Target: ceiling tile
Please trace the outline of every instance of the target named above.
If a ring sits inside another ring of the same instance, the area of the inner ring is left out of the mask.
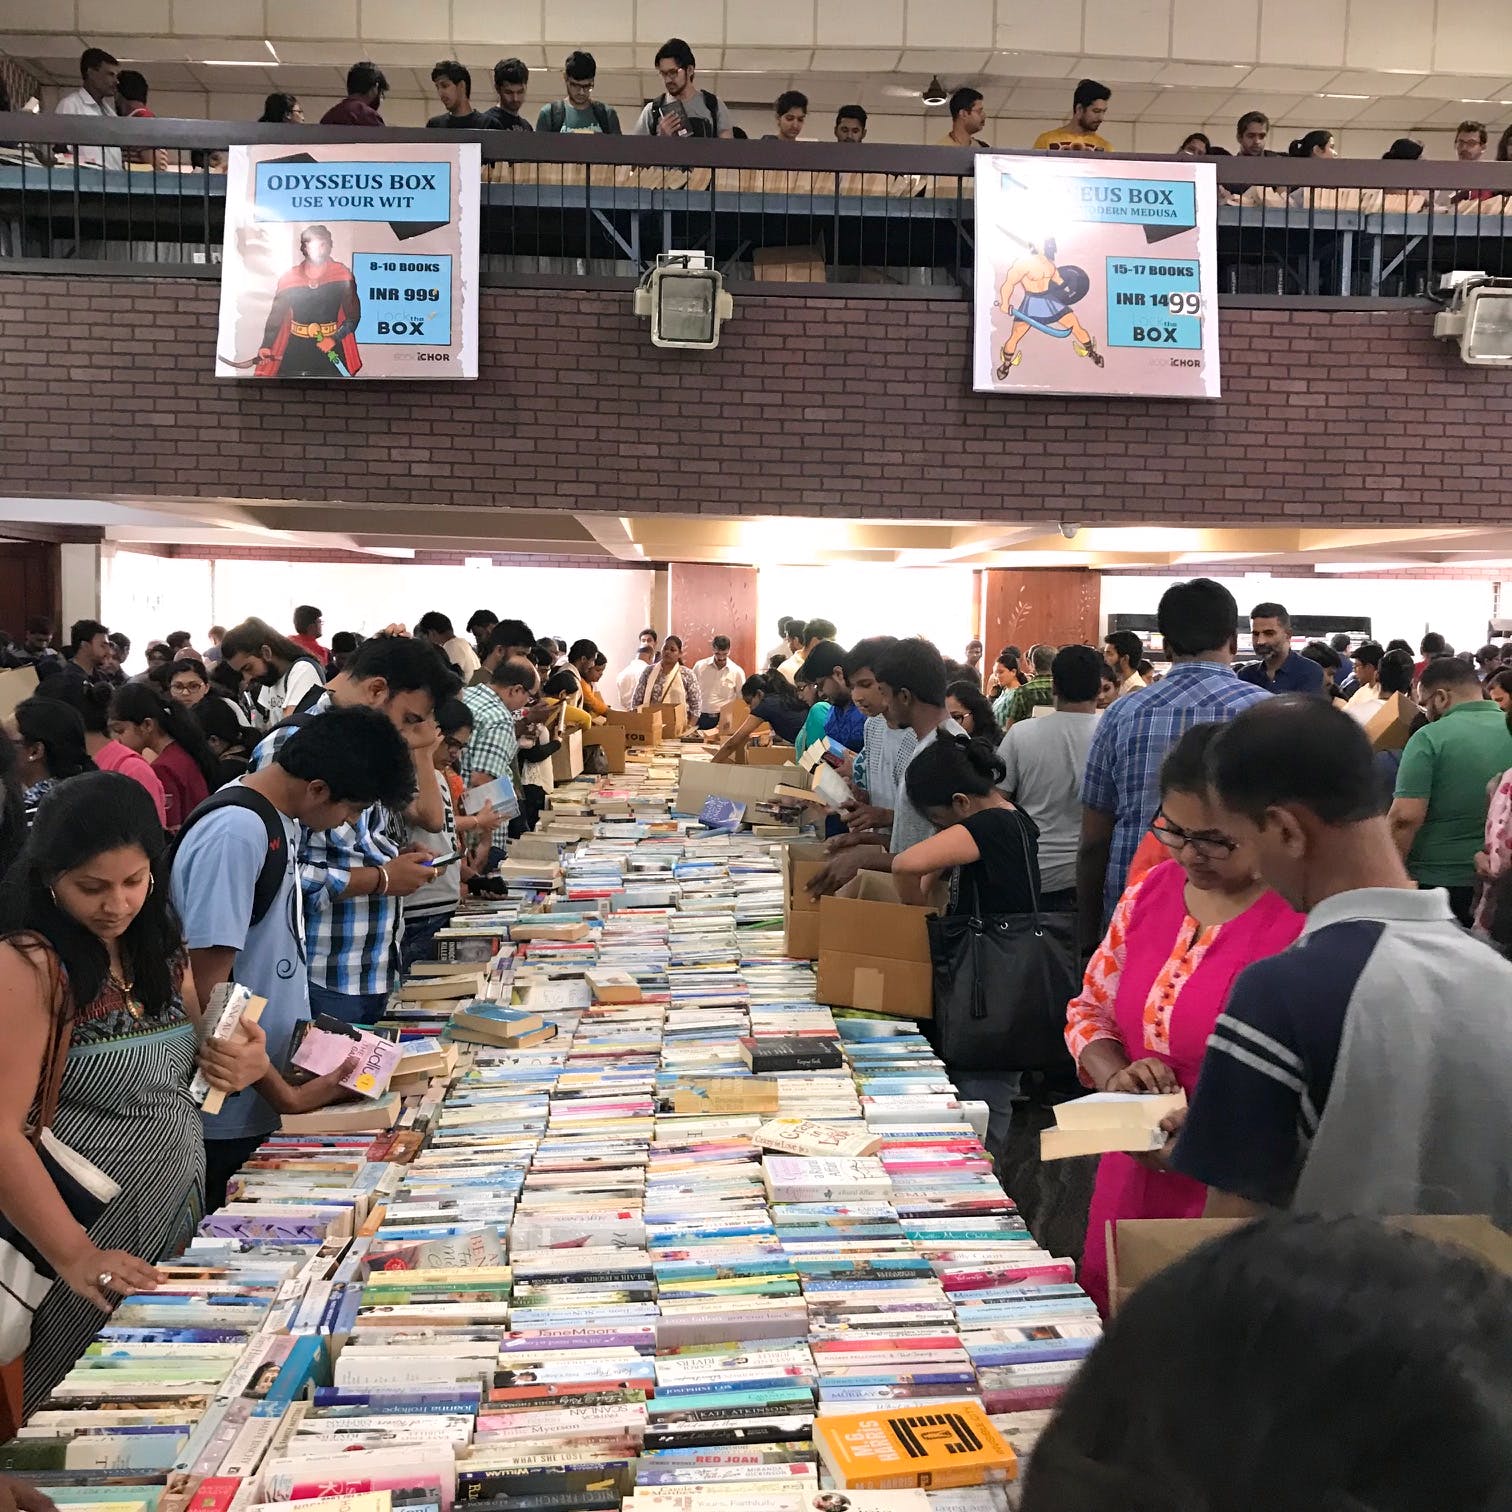
[[[1438,0],[1434,33],[1433,67],[1445,71],[1512,71],[1512,11],[1505,3],[1497,5],[1476,4],[1473,0]]]
[[[99,30],[116,32],[161,34],[172,30],[171,8],[169,0],[78,0],[77,26],[87,34]],[[14,24],[13,18],[7,15],[7,20]]]
[[[349,41],[324,40],[314,41],[273,39],[281,65],[322,65],[345,67],[351,60],[351,45]]]
[[[1009,3],[999,8],[992,44],[998,49],[1025,52],[1080,52],[1083,47],[1083,0],[1066,0],[1066,3],[1051,7],[1039,7]]]
[[[1430,65],[1434,22],[1434,8],[1417,0],[1369,0],[1368,4],[1354,4],[1349,15],[1344,62],[1348,67],[1380,69],[1420,69]]]
[[[261,38],[256,40],[233,38],[211,34],[174,37],[169,44],[178,55],[201,61],[208,58],[257,64],[265,66],[277,66]]]
[[[521,46],[538,46],[544,42],[543,28],[544,20],[542,0],[517,0],[510,6],[506,25],[500,13],[500,6],[493,0],[452,0],[452,37],[455,42],[479,42],[498,43],[503,55],[525,56]],[[416,10],[415,0],[391,0],[396,6]],[[365,11],[378,0],[362,0]]]
[[[1171,55],[1176,58],[1204,61],[1257,62],[1259,0],[1227,0],[1219,7],[1207,0],[1174,0],[1171,35]]]
[[[91,45],[103,48],[119,58],[124,63],[148,62],[159,59],[182,61],[188,56],[184,40],[170,37],[103,35],[96,34],[91,37]],[[218,44],[234,49],[226,56],[236,57],[235,43]]]
[[[1335,74],[1320,86],[1321,91],[1347,93],[1363,93],[1375,95],[1404,95],[1427,76],[1427,71],[1390,71],[1367,69],[1348,69]]]
[[[1447,102],[1435,105],[1430,101],[1423,101],[1419,107],[1418,119],[1426,123],[1452,127],[1463,119],[1476,116],[1473,107],[1459,101]],[[1494,151],[1494,141],[1488,145],[1488,158]],[[1410,100],[1400,103],[1411,106]],[[1483,110],[1482,115],[1489,113]]]
[[[1141,114],[1141,121],[1167,121],[1186,124],[1211,119],[1214,115],[1227,116],[1233,96],[1232,91],[1184,89],[1161,90],[1159,99]]]
[[[1239,87],[1245,91],[1318,92],[1333,87],[1328,81],[1335,76],[1332,70],[1261,64],[1239,79]],[[1363,88],[1353,92],[1371,92]]]
[[[1136,86],[1131,88],[1118,88],[1111,98],[1108,120],[1112,122],[1135,119],[1152,105],[1165,91]]]
[[[1414,99],[1410,97],[1375,98],[1367,103],[1353,119],[1353,124],[1360,125],[1407,128],[1433,113],[1439,107],[1433,102]]]
[[[227,37],[252,37],[260,39],[265,35],[265,20],[263,0],[172,0],[172,31],[177,34],[192,35],[210,34]],[[80,0],[81,14],[85,0]]]
[[[1165,64],[1162,60],[1154,58],[1134,59],[1119,59],[1082,57],[1067,76],[1074,78],[1091,77],[1110,85],[1123,84],[1151,84]]]
[[[1089,48],[1116,41],[1117,51],[1132,58],[1170,58],[1171,0],[1085,0],[1085,34]]]
[[[1302,105],[1295,121],[1296,131],[1300,134],[1305,130],[1324,128],[1335,129],[1346,125],[1358,117],[1364,108],[1372,102],[1368,99],[1353,99],[1313,96]],[[1283,150],[1287,144],[1280,140],[1276,145],[1276,150]]]
[[[989,52],[922,49],[904,49],[899,66],[902,71],[921,71],[927,74],[951,75],[958,79],[974,78],[984,74]]]
[[[57,0],[6,0],[4,15],[5,24],[18,31],[57,35],[64,27],[71,33],[77,30],[75,7],[70,3],[61,3]]]
[[[1009,95],[1008,106],[1017,115],[1029,113],[1058,115],[1060,120],[1064,121],[1069,112],[1070,104],[1068,93],[1064,88],[1040,83],[1018,85]]]
[[[1341,66],[1345,60],[1345,38],[1348,0],[1261,0],[1258,59],[1266,63]]]
[[[348,53],[358,32],[358,0],[320,0],[320,4],[310,4],[308,0],[266,0],[267,36],[278,46],[281,38],[321,38],[346,40]]]
[[[1064,79],[1079,76],[1078,58],[1073,54],[1038,53],[1019,50],[995,51],[986,62],[984,76],[1014,79]]]
[[[941,4],[939,0],[906,0],[904,47],[981,50],[983,57],[994,47],[994,0],[949,0],[949,4]]]
[[[1218,63],[1200,63],[1172,62],[1160,69],[1152,82],[1158,85],[1171,85],[1183,87],[1213,89],[1233,89],[1245,78],[1248,70],[1246,65],[1233,65]]]
[[[687,35],[690,12],[687,0],[636,0],[635,41],[654,48],[673,36]],[[725,11],[723,5],[708,4],[698,7],[697,34],[688,38],[696,56],[700,56],[705,49],[720,46],[724,40]],[[493,0],[481,0],[482,8],[496,14],[497,6]],[[453,0],[454,6],[463,0]]]
[[[900,49],[854,49],[838,47],[831,48],[821,47],[814,50],[812,66],[816,71],[848,73],[891,73],[896,69],[900,55]]]
[[[731,45],[812,49],[815,41],[814,0],[763,0],[757,5],[748,0],[726,0],[725,43]]]
[[[1462,75],[1432,74],[1413,85],[1407,92],[1413,97],[1444,100],[1481,99],[1495,99],[1508,93],[1506,75]]]
[[[852,0],[816,0],[816,42],[821,46],[852,46],[877,49],[892,47],[902,48],[904,35],[904,0],[867,0],[864,5]]]
[[[1314,97],[1312,93],[1283,93],[1252,92],[1247,87],[1236,93],[1236,98],[1242,100],[1241,111],[1258,110],[1270,117],[1273,122],[1290,121],[1297,118],[1299,112],[1305,115],[1307,106]],[[1234,136],[1239,112],[1235,111],[1235,121],[1230,124],[1227,135]],[[1222,145],[1229,146],[1229,141],[1225,140]]]
[[[611,43],[632,44],[634,40],[634,0],[544,0],[544,35],[546,41],[565,45],[567,49],[580,48],[591,51],[598,60],[603,45]]]
[[[728,71],[790,74],[797,70],[807,71],[811,65],[812,50],[804,48],[766,48],[751,46],[727,46],[723,51],[722,71]]]
[[[275,74],[270,70],[255,68],[224,68],[197,62],[189,65],[189,71],[198,85],[213,91],[249,93],[258,90],[264,94],[277,87]],[[165,114],[154,97],[154,108]]]
[[[367,45],[393,41],[424,41],[437,36],[437,30],[423,7],[415,4],[413,0],[361,0],[360,33],[362,42]]]

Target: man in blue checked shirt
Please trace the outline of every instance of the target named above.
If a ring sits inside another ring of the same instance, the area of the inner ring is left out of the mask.
[[[460,690],[460,682],[433,645],[401,635],[383,634],[365,641],[312,709],[270,732],[253,753],[251,770],[263,769],[301,724],[334,708],[365,706],[383,711],[405,739],[416,767],[417,797],[404,815],[374,804],[353,823],[322,832],[303,830],[298,859],[305,910],[305,933],[311,1015],[323,1012],[353,1024],[371,1024],[381,1016],[398,975],[401,901],[432,879],[429,852],[405,848],[403,823],[411,817],[421,829],[438,830],[444,825],[444,809],[431,755],[440,736],[433,711]]]
[[[1232,595],[1216,581],[1200,578],[1173,585],[1161,598],[1157,621],[1171,665],[1162,681],[1117,699],[1103,714],[1090,749],[1082,789],[1082,830],[1077,866],[1078,908],[1083,949],[1090,951],[1100,939],[1120,895],[1130,863],[1159,806],[1159,769],[1167,753],[1191,725],[1226,720],[1271,694],[1240,681],[1231,666],[1237,649],[1237,605]]]

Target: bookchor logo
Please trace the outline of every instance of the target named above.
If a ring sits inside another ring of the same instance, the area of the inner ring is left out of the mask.
[[[216,376],[287,380],[476,378],[480,147],[472,143],[371,147],[343,144],[290,154],[287,147],[233,147],[228,166]]]
[[[1220,390],[1216,304],[1216,177],[1212,163],[1114,163],[1073,158],[979,154],[975,162],[976,246],[974,329],[974,386],[978,391],[1074,395],[1217,398]]]

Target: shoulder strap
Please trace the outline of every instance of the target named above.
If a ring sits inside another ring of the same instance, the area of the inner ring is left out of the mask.
[[[262,818],[267,834],[267,851],[255,885],[250,923],[255,926],[268,914],[281,889],[287,864],[286,836],[281,814],[265,796],[241,784],[237,784],[218,791],[196,807],[175,838],[169,852],[170,869],[186,837],[196,824],[216,810],[233,807],[252,811]]]
[[[591,110],[602,134],[612,134],[612,128],[611,119],[608,107],[602,101],[595,99],[591,104]]]
[[[661,100],[661,96],[652,101],[648,118],[648,134],[653,136],[657,134],[660,119],[663,114]]]
[[[51,1021],[47,1054],[42,1066],[38,1089],[38,1112],[36,1121],[28,1136],[34,1147],[39,1143],[43,1131],[50,1128],[56,1115],[71,1042],[73,1010],[72,996],[66,977],[56,956],[49,950],[49,973],[52,984],[50,999]]]
[[[559,99],[552,101],[549,107],[548,124],[549,130],[554,133],[561,133],[565,127],[566,111],[564,102]]]

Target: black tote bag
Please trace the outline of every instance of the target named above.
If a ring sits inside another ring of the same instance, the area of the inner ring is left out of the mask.
[[[1074,913],[1046,913],[1040,909],[1037,868],[1020,823],[1019,830],[1033,906],[1030,913],[988,916],[981,913],[979,892],[973,880],[970,910],[927,919],[933,968],[934,1006],[928,1034],[939,1056],[949,1067],[986,1072],[1049,1070],[1066,1067],[1071,1061],[1064,1039],[1067,1005],[1079,990]]]

